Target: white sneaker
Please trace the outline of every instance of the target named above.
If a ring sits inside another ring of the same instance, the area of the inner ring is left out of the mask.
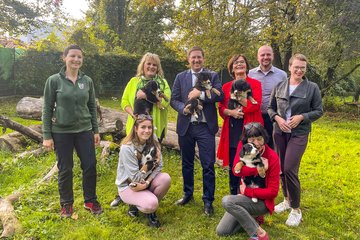
[[[290,207],[289,203],[285,198],[284,201],[280,203],[275,206],[274,211],[277,213],[281,213],[289,209],[290,209]]]
[[[289,226],[298,226],[300,223],[302,219],[302,214],[300,209],[297,210],[293,209],[292,209],[285,224]]]
[[[110,204],[111,207],[115,207],[119,206],[119,205],[122,201],[122,200],[118,194],[115,198]]]

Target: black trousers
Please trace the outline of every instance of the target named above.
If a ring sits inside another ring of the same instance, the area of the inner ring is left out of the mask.
[[[74,163],[73,156],[73,150],[75,149],[79,158],[81,163],[83,195],[85,202],[91,202],[97,199],[96,192],[96,158],[94,142],[94,135],[92,131],[85,131],[87,132],[73,133],[53,133],[52,135],[54,142],[55,150],[57,158],[57,165],[59,170],[58,179],[58,187],[60,195],[60,204],[62,205],[74,202],[73,189],[73,167]]]
[[[270,118],[268,114],[266,113],[267,114],[262,114],[263,119],[264,123],[264,126],[269,136],[269,140],[268,143],[267,143],[270,148],[274,149],[273,132],[273,123]]]
[[[229,156],[229,176],[230,194],[233,195],[237,195],[239,192],[240,180],[241,178],[234,175],[232,171],[233,166],[234,158],[236,154],[236,150],[238,149],[230,147]]]

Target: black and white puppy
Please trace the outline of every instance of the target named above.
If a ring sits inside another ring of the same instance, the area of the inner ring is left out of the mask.
[[[139,114],[146,114],[150,115],[152,111],[153,105],[156,104],[160,109],[164,109],[164,108],[161,104],[162,98],[163,98],[167,101],[169,100],[168,99],[161,90],[158,83],[157,82],[153,80],[149,80],[145,86],[140,89],[145,93],[146,97],[146,99],[135,99],[134,106],[134,115]]]
[[[195,73],[196,79],[197,77],[194,87],[200,91],[204,91],[208,99],[209,98],[210,100],[211,96],[211,92],[209,91],[213,91],[216,95],[220,96],[221,94],[217,89],[212,87],[211,81],[212,75],[211,77],[211,72],[207,71],[202,71],[198,73]]]
[[[247,143],[245,144],[244,144],[240,153],[240,159],[243,163],[245,166],[253,168],[259,167],[259,176],[254,176],[244,177],[244,182],[247,187],[252,188],[264,188],[265,186],[265,170],[264,165],[261,158],[259,150],[256,148],[255,144],[251,143]],[[239,173],[240,171],[241,170],[237,170],[237,166],[235,166],[235,173]],[[252,198],[253,203],[254,202],[258,202],[257,198]]]
[[[252,104],[257,104],[257,101],[253,98],[250,84],[245,80],[241,79],[240,79],[233,82],[232,85],[230,93],[230,99],[228,103],[228,109],[235,109],[239,108],[239,111],[242,111],[242,106],[239,102],[241,99],[246,98],[250,100]]]
[[[134,177],[129,185],[131,187],[136,187],[137,183],[141,183],[145,181],[156,167],[157,167],[159,162],[157,158],[157,150],[156,146],[148,144],[146,144],[142,152],[135,150],[135,154],[137,157],[139,165],[139,171]]]
[[[189,110],[190,114],[194,116],[197,121],[201,121],[202,115],[200,114],[202,114],[201,110],[203,109],[202,101],[201,100],[196,98],[197,99],[192,99],[188,100],[185,104],[185,108],[187,108]]]

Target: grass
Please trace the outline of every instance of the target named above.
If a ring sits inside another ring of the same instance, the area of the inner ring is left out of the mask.
[[[195,163],[195,201],[184,207],[178,207],[173,204],[182,194],[181,160],[178,152],[171,150],[164,150],[165,172],[169,173],[172,178],[172,185],[168,193],[163,200],[157,213],[163,226],[159,229],[151,229],[146,226],[146,220],[144,216],[134,219],[126,215],[127,207],[123,204],[113,210],[109,205],[116,193],[116,187],[114,183],[117,165],[117,153],[113,153],[105,164],[98,164],[97,192],[99,200],[103,204],[104,212],[101,216],[93,216],[83,209],[81,179],[81,172],[78,159],[76,159],[74,169],[74,187],[76,220],[72,219],[63,220],[59,219],[59,199],[56,177],[48,183],[38,184],[39,180],[47,173],[55,162],[55,157],[53,153],[37,158],[31,157],[14,163],[12,153],[1,151],[0,156],[0,196],[6,196],[17,190],[21,191],[24,195],[14,204],[16,213],[24,229],[12,239],[168,239],[247,239],[246,234],[239,234],[229,237],[216,237],[215,229],[224,212],[221,206],[221,198],[228,193],[228,175],[221,169],[216,167],[216,179],[215,214],[212,218],[205,217],[202,211],[202,203],[201,198],[202,192],[201,167],[199,163]],[[288,240],[347,239],[359,239],[360,235],[357,229],[360,221],[360,190],[359,185],[360,171],[356,164],[360,155],[360,122],[357,118],[348,119],[338,114],[327,114],[314,124],[311,139],[301,163],[300,174],[302,193],[301,202],[304,220],[298,228],[287,227],[284,223],[288,214],[266,216],[264,227],[269,233],[272,239]],[[18,99],[0,100],[0,113],[27,124],[32,121],[17,119],[15,112],[15,106]],[[102,105],[119,109],[119,101],[100,99]],[[277,202],[282,200],[280,192]],[[96,154],[100,154],[99,148]]]

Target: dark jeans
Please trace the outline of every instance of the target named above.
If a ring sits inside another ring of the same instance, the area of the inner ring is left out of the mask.
[[[230,190],[230,194],[235,195],[237,195],[239,190],[240,181],[240,177],[238,177],[234,175],[232,170],[233,166],[233,161],[236,154],[236,148],[230,148],[229,155],[230,156],[229,163],[229,180]]]
[[[185,197],[189,197],[193,195],[194,189],[194,167],[195,147],[196,142],[199,149],[199,156],[202,168],[203,182],[203,196],[202,198],[205,204],[210,204],[214,201],[215,185],[215,172],[214,168],[215,158],[215,137],[210,131],[206,123],[201,123],[197,125],[190,124],[187,133],[183,136],[179,136],[179,145],[181,150],[182,164],[182,172],[184,184],[184,191]]]
[[[300,182],[298,177],[298,173],[301,159],[305,151],[308,141],[308,134],[299,136],[292,136],[291,133],[274,133],[274,138],[278,155],[279,155],[280,161],[281,173],[280,173],[282,184],[282,188],[284,197],[289,197],[290,206],[293,208],[300,208]]]
[[[75,133],[53,133],[52,135],[54,142],[57,159],[58,163],[57,164],[59,170],[58,179],[58,187],[60,195],[60,203],[61,205],[75,202],[74,201],[73,192],[73,167],[74,163],[73,158],[73,150],[75,149],[79,158],[80,158],[82,173],[82,182],[84,202],[90,202],[97,199],[96,192],[96,159],[94,141],[94,135],[92,131],[85,131],[87,132]]]
[[[267,143],[270,148],[274,149],[273,132],[273,123],[270,118],[268,114],[266,113],[267,114],[262,114],[263,119],[264,123],[264,126],[269,136],[269,140],[268,143]]]

